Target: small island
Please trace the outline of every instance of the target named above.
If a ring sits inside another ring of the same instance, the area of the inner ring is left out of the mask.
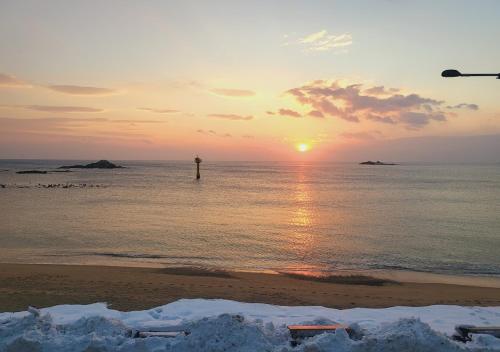
[[[87,169],[108,169],[123,168],[123,166],[117,165],[112,163],[107,160],[101,160],[96,162],[84,165],[80,165],[62,166],[58,168],[61,169],[70,169],[74,168]]]
[[[366,162],[361,162],[360,165],[397,165],[399,164],[393,163],[387,163],[379,161],[364,161]]]
[[[47,174],[47,171],[37,170],[24,170],[22,171],[18,171],[15,173],[20,174]]]

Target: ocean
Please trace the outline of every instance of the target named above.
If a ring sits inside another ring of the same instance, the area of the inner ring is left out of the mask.
[[[372,166],[344,163],[272,162],[202,162],[200,181],[195,181],[195,163],[185,161],[116,161],[127,168],[110,170],[75,169],[68,173],[17,174],[16,171],[38,169],[51,171],[60,166],[80,162],[57,160],[1,160],[0,166],[0,227],[0,261],[15,263],[45,263],[162,266],[180,266],[189,265],[232,270],[313,272],[322,274],[357,271],[386,270],[456,275],[500,276],[500,165],[466,165],[404,164],[393,166]]]

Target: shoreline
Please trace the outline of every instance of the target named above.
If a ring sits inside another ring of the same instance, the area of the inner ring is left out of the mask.
[[[301,274],[314,276],[337,275],[335,276],[357,275],[368,276],[380,279],[389,280],[405,283],[438,284],[447,284],[465,286],[492,288],[500,288],[500,275],[465,274],[451,274],[404,270],[372,269],[362,269],[358,270],[344,269],[329,272],[312,270],[286,269],[249,269],[210,267],[195,264],[187,265],[181,263],[177,264],[168,264],[160,262],[148,261],[135,261],[119,259],[107,260],[100,260],[94,257],[91,262],[87,263],[50,261],[32,262],[18,262],[0,261],[0,267],[5,264],[34,265],[90,266],[107,267],[138,268],[160,269],[163,268],[180,267],[193,268],[205,268],[222,271],[227,271],[239,273],[247,273],[281,275],[290,273],[293,274]]]
[[[380,285],[371,285],[362,280],[354,279],[347,284],[341,281],[320,281],[279,274],[242,272],[236,271],[229,272],[194,268],[167,268],[50,264],[0,264],[0,312],[26,310],[29,305],[45,307],[63,304],[86,304],[98,302],[108,302],[113,309],[126,310],[136,310],[147,309],[166,304],[182,298],[219,298],[247,302],[264,303],[288,306],[321,306],[333,308],[352,308],[357,307],[378,308],[394,306],[425,306],[439,304],[469,306],[500,306],[500,288],[470,286],[445,283],[422,283],[394,281],[387,281]]]

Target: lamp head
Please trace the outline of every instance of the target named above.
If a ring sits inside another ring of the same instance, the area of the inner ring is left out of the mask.
[[[447,69],[449,70],[444,70],[441,74],[442,77],[447,77],[445,78],[454,77],[459,77],[463,75],[457,70],[451,69]]]

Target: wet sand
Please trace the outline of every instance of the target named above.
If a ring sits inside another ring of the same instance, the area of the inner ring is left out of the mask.
[[[216,298],[282,305],[317,305],[335,308],[407,306],[423,306],[437,304],[476,306],[500,306],[500,288],[491,288],[449,284],[425,283],[372,282],[365,277],[359,279],[314,281],[283,275],[259,273],[225,272],[212,272],[194,269],[190,270],[127,267],[27,264],[0,264],[0,312],[25,310],[29,305],[44,307],[62,304],[85,304],[97,302],[108,302],[112,308],[122,310],[142,310],[169,303],[182,298]]]

